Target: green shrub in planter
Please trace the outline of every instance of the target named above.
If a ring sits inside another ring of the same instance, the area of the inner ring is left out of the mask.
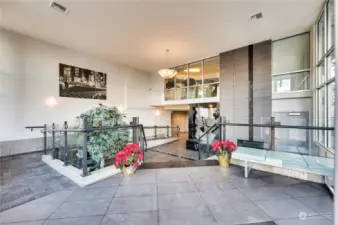
[[[120,151],[129,141],[129,130],[120,128],[121,129],[115,129],[99,131],[92,131],[87,133],[87,149],[89,153],[91,158],[96,162],[97,167],[99,167],[100,163],[103,158],[110,158],[115,157],[116,153]],[[126,125],[123,120],[124,116],[116,107],[108,107],[100,104],[100,106],[95,108],[91,109],[77,117],[78,120],[86,119],[89,127],[94,127],[117,126]],[[77,155],[78,158],[82,158],[82,148],[83,134],[79,133],[78,136],[78,146]]]

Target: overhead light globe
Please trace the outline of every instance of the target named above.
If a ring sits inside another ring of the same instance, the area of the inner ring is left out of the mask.
[[[169,79],[173,78],[176,74],[177,73],[176,70],[170,69],[162,69],[158,71],[159,75],[164,79]]]
[[[167,69],[162,69],[158,71],[159,75],[163,78],[165,79],[169,79],[173,78],[176,74],[177,73],[176,70],[172,69],[169,69],[165,68]],[[170,50],[167,49],[166,52],[166,60],[168,66],[168,55],[170,51]]]

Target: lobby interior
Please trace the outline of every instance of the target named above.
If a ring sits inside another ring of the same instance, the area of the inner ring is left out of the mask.
[[[335,156],[336,78],[337,68],[335,47],[337,37],[335,0],[287,0],[191,1],[187,0],[169,1],[114,1],[36,0],[32,1],[0,0],[0,225],[37,225],[80,224],[97,225],[124,224],[137,225],[141,224],[178,225],[184,224],[247,225],[321,225],[338,224],[333,218]],[[93,150],[92,144],[100,145],[102,139],[113,139],[111,149],[125,133],[126,142],[138,143],[144,155],[143,165],[133,176],[124,176],[112,165],[116,155],[104,155],[104,150]],[[210,145],[221,139],[234,141],[238,150],[233,154],[230,169],[221,169]],[[118,119],[112,123],[104,110],[112,108]],[[95,140],[86,137],[88,128],[99,134]],[[105,129],[117,125],[122,127],[110,133]],[[94,119],[84,118],[85,113],[92,113]]]

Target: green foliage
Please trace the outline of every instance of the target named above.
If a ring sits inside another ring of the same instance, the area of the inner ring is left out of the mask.
[[[102,157],[114,157],[129,141],[129,130],[121,128],[106,130],[98,131],[92,131],[87,133],[87,148],[90,155],[93,160],[98,164],[99,164]],[[91,109],[77,117],[78,121],[86,118],[88,126],[88,128],[93,127],[108,127],[126,125],[123,121],[124,115],[115,107],[108,107],[103,105],[99,105],[101,106]],[[82,148],[79,148],[77,154],[78,158],[82,158]],[[83,136],[79,134],[79,139],[80,143],[83,139]]]

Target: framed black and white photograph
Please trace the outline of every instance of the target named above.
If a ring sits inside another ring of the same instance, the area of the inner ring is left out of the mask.
[[[59,91],[60,97],[84,98],[89,99],[101,99],[106,100],[107,96],[106,86],[107,84],[107,77],[106,73],[99,72],[69,65],[59,63]]]

